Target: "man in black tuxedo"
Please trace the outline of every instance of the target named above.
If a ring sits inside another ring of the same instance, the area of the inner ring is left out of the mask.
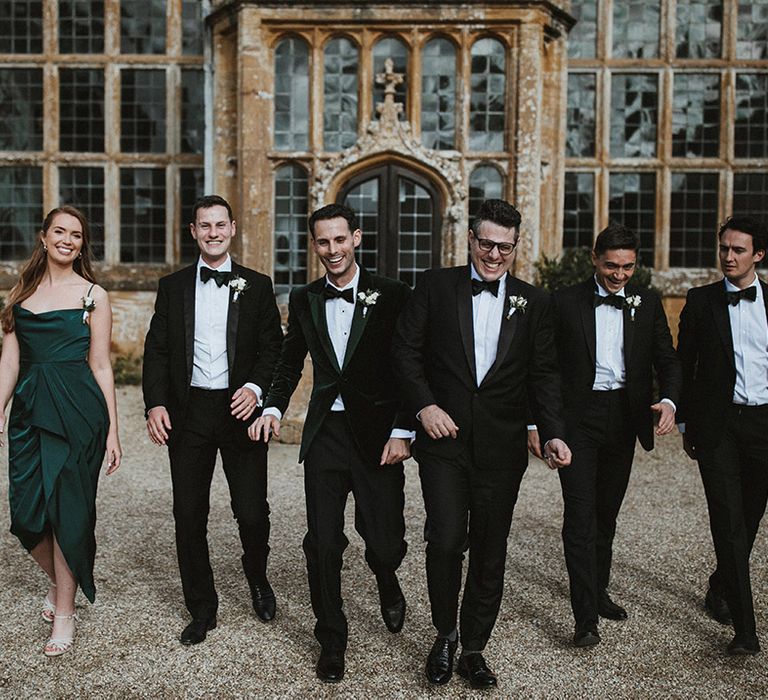
[[[362,236],[355,213],[346,206],[330,204],[314,212],[309,220],[312,245],[327,274],[290,294],[288,329],[263,414],[249,429],[252,439],[267,441],[272,433],[279,435],[280,421],[301,376],[307,352],[312,357],[313,385],[303,430],[299,459],[304,465],[308,531],[304,539],[311,601],[316,620],[315,635],[322,648],[315,672],[323,682],[337,682],[343,679],[348,630],[341,593],[342,556],[348,542],[343,532],[345,504],[350,490],[355,498],[355,527],[366,544],[366,560],[376,577],[383,619],[390,632],[399,632],[404,622],[406,603],[395,572],[405,556],[404,491],[403,460],[410,456],[411,425],[400,409],[388,351],[395,323],[410,291],[406,284],[370,273],[355,262],[355,253]]]
[[[413,449],[419,468],[427,519],[425,527],[428,587],[436,638],[427,659],[426,676],[433,685],[450,681],[458,636],[456,628],[464,552],[469,546],[469,565],[460,616],[462,651],[457,670],[475,689],[495,686],[497,681],[482,655],[498,614],[502,595],[507,539],[521,480],[527,465],[526,436],[527,398],[542,431],[548,463],[554,468],[569,464],[571,451],[559,437],[564,433],[549,295],[509,275],[519,237],[520,213],[506,201],[488,200],[480,206],[468,235],[471,264],[453,268],[429,270],[422,275],[398,323],[392,349],[395,366],[408,406],[420,423]]]
[[[262,393],[269,385],[282,340],[280,320],[270,278],[232,262],[228,252],[237,228],[229,204],[219,196],[205,196],[195,203],[190,231],[201,252],[197,263],[160,279],[153,318],[145,341],[143,375],[143,388],[149,437],[157,445],[168,445],[172,479],[177,551],[185,603],[193,619],[181,634],[182,645],[203,642],[208,630],[215,628],[218,601],[208,554],[207,533],[210,487],[217,454],[220,450],[244,553],[242,560],[257,617],[266,622],[275,616],[275,597],[266,577],[269,530],[269,507],[266,499],[267,479],[266,445],[256,445],[247,438],[247,423],[258,410]]]
[[[768,496],[768,286],[757,278],[756,266],[765,256],[768,237],[765,225],[748,216],[734,216],[726,221],[719,230],[719,258],[725,279],[706,286],[690,289],[680,319],[678,349],[683,368],[683,390],[678,414],[685,452],[698,463],[707,500],[717,566],[710,578],[705,605],[714,618],[725,624],[732,620],[735,635],[726,652],[731,655],[754,655],[760,651],[751,590],[749,559]]]
[[[554,293],[556,339],[560,366],[566,426],[565,438],[573,453],[570,468],[559,471],[564,501],[563,545],[570,582],[570,598],[575,621],[574,645],[584,647],[599,643],[598,616],[622,621],[628,617],[625,609],[612,601],[607,591],[609,581],[616,522],[630,476],[636,437],[647,451],[653,448],[654,418],[658,421],[655,433],[661,436],[674,430],[676,403],[679,399],[681,372],[660,298],[655,292],[630,285],[637,263],[638,238],[630,229],[613,222],[597,236],[592,254],[595,273],[589,280]],[[653,402],[653,372],[655,368],[662,400]],[[539,454],[536,430],[528,434],[533,453]]]

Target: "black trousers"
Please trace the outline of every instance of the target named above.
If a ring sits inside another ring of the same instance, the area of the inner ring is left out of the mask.
[[[716,447],[709,449],[697,448],[697,458],[708,505],[711,532],[717,561],[717,569],[710,579],[710,585],[725,596],[730,608],[735,632],[742,635],[752,636],[756,634],[756,628],[750,579],[749,560],[756,535],[765,510],[768,497],[768,406],[733,406],[727,411],[722,439]]]
[[[491,635],[501,604],[508,538],[514,509],[525,468],[487,469],[474,464],[467,450],[451,460],[424,452],[416,452],[427,518],[425,528],[427,581],[433,624],[440,635],[447,635],[456,630],[464,553],[469,549],[469,564],[460,613],[460,635],[463,648],[468,651],[482,651]]]
[[[267,497],[267,450],[264,444],[250,441],[247,436],[247,423],[233,418],[230,412],[230,394],[228,390],[209,391],[191,388],[186,419],[181,431],[171,436],[169,450],[173,491],[173,508],[176,530],[176,545],[185,604],[193,618],[209,618],[216,614],[218,602],[209,556],[207,537],[210,489],[217,453],[221,452],[224,472],[229,486],[232,511],[237,522],[243,550],[242,563],[246,576],[251,583],[265,582],[270,524]]]
[[[616,523],[629,480],[635,445],[635,434],[631,427],[626,393],[622,390],[612,391],[593,391],[578,426],[569,430],[566,439],[572,451],[571,465],[558,470],[564,501],[564,518],[562,534],[567,571],[569,575],[571,604],[577,628],[598,626],[597,602],[598,592],[607,588],[609,582]]]
[[[348,494],[352,491],[355,501],[355,528],[365,542],[365,558],[372,571],[379,576],[394,574],[406,554],[404,510],[404,473],[402,463],[383,466],[373,464],[364,457],[356,445],[344,412],[330,412],[308,450],[305,460],[305,490],[307,513],[307,531],[303,544],[306,559],[311,602],[316,621],[315,636],[325,650],[343,652],[347,647],[348,628],[341,592],[341,574],[344,551],[349,543],[344,533],[344,513]]]

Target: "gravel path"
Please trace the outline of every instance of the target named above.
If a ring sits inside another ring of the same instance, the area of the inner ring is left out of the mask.
[[[97,603],[92,606],[78,596],[79,632],[74,652],[54,660],[41,655],[49,627],[38,616],[46,581],[9,531],[6,468],[0,480],[5,503],[0,511],[0,696],[4,698],[231,698],[274,697],[328,698],[505,697],[564,698],[765,698],[768,694],[768,651],[754,658],[730,658],[721,654],[732,633],[707,617],[701,605],[712,558],[704,497],[695,465],[682,454],[677,437],[666,437],[652,454],[638,454],[616,541],[612,593],[629,610],[629,621],[601,623],[602,645],[582,651],[571,646],[572,624],[560,538],[561,504],[558,479],[539,462],[532,463],[524,480],[510,538],[504,602],[486,657],[501,681],[497,692],[472,694],[458,676],[445,688],[431,689],[423,677],[423,662],[432,640],[424,574],[423,511],[415,464],[408,464],[406,502],[409,551],[400,573],[409,608],[404,632],[390,636],[380,619],[374,579],[364,563],[360,539],[348,521],[349,542],[342,580],[350,629],[346,679],[338,686],[323,686],[313,675],[318,647],[314,640],[301,542],[304,531],[303,488],[296,446],[275,445],[270,452],[270,502],[273,509],[270,576],[278,597],[278,617],[271,625],[261,624],[252,613],[247,585],[241,569],[239,544],[221,469],[217,470],[211,498],[211,554],[220,597],[219,625],[202,645],[185,649],[177,639],[188,618],[182,602],[175,556],[167,454],[146,439],[138,388],[122,388],[118,397],[126,462],[116,474],[100,482],[96,567]],[[763,531],[756,542],[752,573],[759,630],[768,630],[767,546]],[[0,458],[7,465],[7,450],[2,448]]]

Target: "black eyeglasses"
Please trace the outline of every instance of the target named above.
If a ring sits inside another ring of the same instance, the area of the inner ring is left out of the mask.
[[[513,252],[517,244],[517,240],[515,243],[499,242],[489,239],[479,237],[470,229],[471,234],[476,241],[480,249],[485,252],[490,252],[495,248],[497,248],[501,256],[508,256]]]

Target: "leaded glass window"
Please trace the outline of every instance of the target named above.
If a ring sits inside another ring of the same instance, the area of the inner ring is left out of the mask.
[[[568,77],[566,155],[570,157],[595,157],[596,87],[596,75],[592,73],[571,73]]]
[[[166,263],[166,172],[164,168],[120,168],[120,260],[125,263]]]
[[[595,209],[594,200],[595,179],[593,173],[577,172],[566,172],[564,182],[565,187],[563,233],[563,248],[592,247],[594,230],[593,226]]]
[[[203,40],[205,35],[205,29],[202,16],[202,3],[198,0],[182,0],[182,31],[181,35],[182,43],[182,53],[185,55],[202,55],[204,52]]]
[[[762,171],[738,172],[734,174],[733,187],[733,204],[732,211],[734,215],[750,215],[764,222],[768,222],[768,172]]]
[[[653,157],[656,153],[656,141],[658,102],[658,78],[656,74],[633,74],[627,73],[612,75],[611,107],[610,152],[612,157]]]
[[[713,231],[717,222],[718,188],[719,179],[717,173],[673,172],[671,176],[670,244],[669,257],[670,267],[712,267],[715,262]]]
[[[324,147],[326,151],[339,151],[352,146],[357,141],[358,107],[358,74],[359,54],[357,46],[345,36],[329,41],[324,50],[324,94],[323,113]]]
[[[307,283],[307,221],[308,199],[308,178],[306,173],[299,165],[289,164],[278,168],[275,175],[274,228],[274,275],[275,291],[279,302],[286,303],[288,299],[287,295],[293,287]]]
[[[676,0],[676,27],[675,32],[676,56],[682,58],[718,58],[721,53],[722,22],[723,4],[722,0]]]
[[[59,37],[59,53],[81,53],[85,54],[104,53],[104,0],[62,0],[58,3]]]
[[[104,72],[100,69],[78,68],[60,68],[59,134],[60,140],[59,148],[63,151],[103,152],[105,143],[104,104]]]
[[[455,145],[456,89],[456,50],[451,42],[443,38],[437,38],[428,42],[422,52],[421,136],[422,143],[425,147],[435,149],[453,149]]]
[[[121,152],[164,152],[166,148],[166,96],[165,71],[154,69],[143,70],[135,69],[123,69],[121,73]]]
[[[276,149],[287,151],[306,151],[309,146],[309,57],[307,45],[303,40],[296,37],[288,37],[279,43],[275,52],[275,92],[274,137]]]
[[[571,13],[578,21],[568,35],[568,57],[573,58],[594,58],[596,54],[597,20],[598,4],[597,0],[573,0],[571,4]]]
[[[720,93],[720,74],[699,74],[675,73],[674,78],[673,111],[672,118],[672,155],[676,157],[717,157],[719,153]]]
[[[768,0],[739,0],[738,4],[736,57],[740,59],[768,59]]]
[[[407,79],[408,49],[400,39],[390,36],[379,40],[375,45],[373,51],[373,73],[374,77],[373,98],[373,114],[377,115],[376,108],[377,104],[384,102],[385,85],[378,82],[375,77],[384,72],[386,58],[392,58],[394,73],[403,75],[403,81],[395,86],[395,101],[403,104],[403,109],[400,115],[401,120],[405,118],[407,107]]]
[[[480,165],[473,170],[470,177],[469,188],[469,196],[468,211],[470,220],[483,202],[487,199],[504,199],[504,180],[502,175],[498,169],[491,165]]]
[[[635,231],[640,239],[640,256],[644,265],[653,266],[654,262],[656,223],[656,173],[620,172],[611,172],[609,179],[609,219],[622,223]]]
[[[399,180],[399,252],[398,259],[399,279],[412,287],[415,285],[418,273],[431,267],[432,259],[433,202],[428,191],[416,183],[402,176]]]
[[[5,47],[0,49],[0,53],[10,53],[29,54],[42,52],[43,28],[43,17],[42,0],[6,0],[0,3],[0,46]]]
[[[501,42],[492,38],[485,38],[474,43],[471,52],[471,84],[469,125],[470,129],[469,145],[471,150],[478,151],[496,152],[504,150],[505,112],[506,95],[505,50]]]
[[[204,195],[204,170],[200,168],[180,168],[180,205],[181,209],[180,244],[180,261],[185,262],[194,262],[197,258],[199,251],[196,241],[192,237],[190,231],[190,224],[192,220],[192,210],[196,201]]]
[[[166,2],[162,0],[121,0],[120,4],[121,18],[121,54],[164,54],[166,49]]]
[[[36,242],[42,219],[43,198],[42,185],[42,167],[17,166],[13,167],[1,166],[0,171],[0,259],[5,261],[26,259]]]
[[[182,97],[181,110],[181,152],[203,154],[205,131],[204,77],[204,72],[199,69],[182,69],[181,74],[181,93]]]
[[[659,50],[661,0],[613,0],[613,46],[612,55],[616,58],[626,57],[631,58],[653,58],[658,56]]]
[[[768,158],[768,73],[739,73],[736,77],[736,114],[734,140],[734,155],[738,158]]]
[[[0,150],[39,151],[43,149],[43,94],[42,86],[43,74],[40,68],[0,68]]]
[[[59,201],[63,204],[70,204],[81,210],[85,214],[89,224],[90,237],[93,254],[96,260],[102,260],[104,256],[104,169],[100,167],[61,167],[59,171]]]
[[[361,243],[357,250],[356,257],[359,263],[368,270],[378,271],[379,252],[378,248],[379,228],[379,189],[380,177],[373,177],[352,188],[345,197],[344,204],[352,209],[357,215],[359,224],[362,232]]]

